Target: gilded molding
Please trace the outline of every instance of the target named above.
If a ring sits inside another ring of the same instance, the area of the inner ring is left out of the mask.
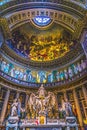
[[[4,35],[5,40],[6,39],[10,39],[11,37],[11,33],[9,28],[8,23],[6,18],[0,18],[0,25],[2,28]]]

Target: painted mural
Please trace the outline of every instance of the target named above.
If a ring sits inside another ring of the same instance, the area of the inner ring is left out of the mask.
[[[34,26],[29,23],[28,23],[24,25],[23,25],[15,30],[13,32],[13,38],[12,42],[7,41],[7,44],[20,55],[31,60],[36,61],[49,61],[57,59],[64,56],[65,55],[72,49],[74,42],[73,42],[71,34],[68,32],[61,26],[55,23],[50,27],[44,30],[40,30]]]
[[[71,79],[82,72],[86,69],[87,69],[87,62],[86,60],[82,60],[78,62],[77,62],[74,64],[72,64],[66,68],[65,68],[61,70],[56,69],[54,70],[36,70],[28,68],[25,68],[15,65],[7,60],[3,58],[1,58],[0,61],[0,71],[3,72],[8,75],[12,77],[21,81],[23,81],[31,83],[47,83],[58,82],[66,80]]]

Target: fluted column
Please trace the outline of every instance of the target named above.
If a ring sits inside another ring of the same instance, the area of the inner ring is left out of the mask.
[[[9,98],[10,92],[10,90],[8,90],[5,97],[4,103],[2,108],[1,117],[1,125],[3,123],[5,116],[6,111]]]
[[[86,107],[87,105],[87,94],[86,89],[83,85],[82,89],[84,96],[86,103]]]
[[[86,103],[86,107],[87,107],[87,92],[86,92],[86,89],[85,86],[82,87],[83,95],[84,95],[84,98]],[[86,114],[86,109],[85,109],[85,106],[84,107],[85,116],[87,120],[87,114]],[[84,104],[83,104],[84,105]]]
[[[82,101],[83,110],[85,115],[86,120],[87,118],[86,107],[84,103],[84,101]]]
[[[19,98],[19,92],[17,90],[16,98]]]
[[[57,103],[56,101],[57,108],[58,106],[58,99],[57,95],[58,97],[58,92],[54,92]]]
[[[27,95],[26,93],[25,105],[26,110],[27,108],[27,104],[29,97],[28,93]]]
[[[58,100],[58,92],[55,91],[54,93],[56,100],[56,108],[57,114],[56,112],[56,117],[59,118],[58,107],[58,103],[59,105]],[[48,115],[47,114],[47,116],[48,116]],[[46,121],[47,123],[47,120]]]
[[[64,100],[68,99],[67,98],[67,96],[66,91],[63,91]]]
[[[59,105],[58,96],[58,91],[56,95],[57,104]]]
[[[73,93],[74,99],[77,112],[78,116],[78,121],[79,119],[80,126],[83,126],[82,116],[79,103],[76,91],[75,90],[74,88]]]

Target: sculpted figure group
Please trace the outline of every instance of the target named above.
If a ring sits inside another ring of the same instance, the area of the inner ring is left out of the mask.
[[[56,98],[54,94],[55,93],[49,92],[47,93],[44,88],[43,85],[39,88],[39,89],[36,95],[33,93],[31,94],[29,99],[28,102],[28,108],[32,114],[32,116],[36,116],[36,117],[43,113],[44,114],[48,113],[49,116],[54,116],[52,114],[52,110],[53,108],[56,112],[57,108],[57,103]]]
[[[30,118],[35,118],[39,116],[41,115],[39,114],[44,114],[48,116],[50,118],[58,118],[59,116],[59,112],[62,113],[63,117],[69,116],[73,116],[72,107],[70,103],[69,104],[68,100],[64,101],[62,98],[62,103],[60,108],[58,108],[57,100],[55,94],[52,92],[47,92],[44,88],[42,84],[41,86],[37,92],[35,95],[35,93],[31,93],[27,103],[26,109],[22,108],[21,105],[20,99],[15,99],[12,105],[11,106],[11,116],[13,116],[18,115],[19,117],[25,112],[27,117]]]

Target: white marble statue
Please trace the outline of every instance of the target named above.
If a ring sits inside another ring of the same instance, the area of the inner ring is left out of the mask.
[[[72,107],[72,106],[68,100],[66,99],[65,103],[66,115],[69,116],[73,116]]]
[[[66,99],[67,100],[62,99],[62,108],[61,109],[64,115],[64,117],[67,116],[73,116],[72,107],[72,106],[68,100]]]
[[[13,102],[13,104],[11,106],[11,116],[17,116],[17,111],[18,107],[17,109],[18,105],[17,99],[16,98]]]

